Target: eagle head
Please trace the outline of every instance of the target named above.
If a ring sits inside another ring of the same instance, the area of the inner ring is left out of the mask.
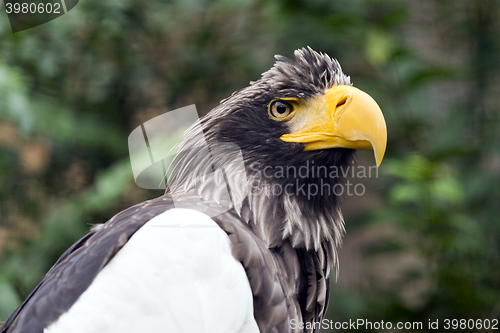
[[[207,201],[226,202],[241,216],[261,239],[272,249],[288,239],[293,246],[316,250],[324,243],[339,244],[344,228],[340,207],[341,194],[333,189],[345,183],[342,171],[353,163],[355,149],[373,149],[377,166],[381,163],[386,148],[386,127],[383,115],[376,102],[367,94],[351,85],[350,78],[343,73],[339,63],[324,53],[319,53],[309,48],[303,48],[295,51],[295,61],[278,55],[274,66],[247,87],[233,93],[187,131],[180,146],[179,153],[172,164],[172,171],[169,181],[169,190],[173,193],[192,193]],[[224,198],[222,192],[227,193],[230,198]],[[332,167],[338,171],[332,176]],[[224,172],[216,173],[213,169],[219,169]]]

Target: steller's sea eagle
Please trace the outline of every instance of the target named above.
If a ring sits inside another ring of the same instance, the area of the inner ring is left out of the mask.
[[[274,66],[246,88],[236,91],[185,132],[171,166],[167,192],[163,196],[136,205],[119,213],[103,224],[94,228],[65,252],[33,291],[2,327],[1,333],[147,332],[187,333],[316,332],[328,306],[330,273],[337,267],[336,250],[344,230],[338,192],[330,189],[344,184],[343,173],[296,173],[301,168],[346,168],[352,163],[355,149],[373,149],[378,167],[384,155],[386,144],[386,125],[380,108],[369,95],[353,87],[337,61],[322,53],[305,48],[295,51],[295,61],[278,55]]]

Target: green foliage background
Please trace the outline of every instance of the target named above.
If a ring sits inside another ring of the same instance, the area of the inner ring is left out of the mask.
[[[274,53],[292,57],[294,49],[308,45],[337,58],[356,86],[374,96],[384,112],[388,127],[388,149],[377,179],[369,179],[364,197],[348,198],[345,209],[347,231],[338,280],[332,283],[332,297],[327,318],[337,321],[362,318],[372,321],[422,321],[425,329],[428,320],[500,318],[500,122],[500,2],[493,0],[431,0],[409,1],[383,0],[268,0],[200,0],[178,1],[85,0],[63,17],[27,31],[12,34],[5,14],[0,13],[0,319],[5,321],[67,247],[83,235],[92,223],[101,223],[128,206],[162,193],[138,189],[133,182],[127,148],[127,135],[141,123],[167,111],[193,103],[205,113],[233,91],[242,88],[272,66]]]

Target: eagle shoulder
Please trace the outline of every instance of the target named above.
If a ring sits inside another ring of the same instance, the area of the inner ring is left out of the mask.
[[[126,244],[102,270],[74,305],[46,329],[44,333],[73,332],[153,332],[195,332],[241,333],[259,332],[253,314],[252,294],[247,277],[242,265],[231,255],[231,246],[227,234],[211,219],[207,215],[191,209],[176,208],[167,211],[153,218],[135,233]]]
[[[1,333],[37,333],[41,332],[70,308],[76,302],[79,297],[89,286],[100,271],[126,243],[130,237],[146,223],[154,217],[174,207],[172,200],[166,195],[131,207],[119,213],[107,222],[104,227],[92,231],[83,237],[72,246],[62,255],[45,276],[25,300],[8,319],[1,329]]]

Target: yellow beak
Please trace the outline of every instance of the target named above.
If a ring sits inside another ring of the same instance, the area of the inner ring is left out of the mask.
[[[377,166],[381,163],[385,152],[387,140],[387,133],[386,124],[380,108],[373,98],[364,92],[351,86],[342,85],[331,88],[322,96],[315,101],[309,104],[308,112],[298,112],[292,122],[293,127],[299,126],[295,132],[281,136],[282,141],[305,143],[305,150],[316,150],[334,148],[347,148],[365,150],[373,149]]]

